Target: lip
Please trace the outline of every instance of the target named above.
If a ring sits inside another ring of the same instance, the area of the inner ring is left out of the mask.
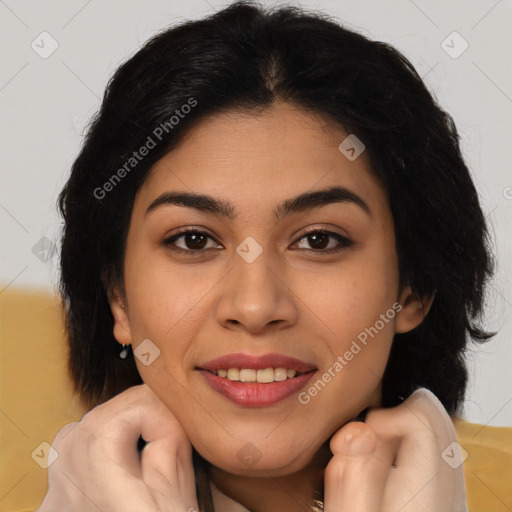
[[[283,354],[275,353],[271,353],[256,355],[241,353],[232,353],[217,358],[200,365],[198,365],[198,369],[213,371],[220,369],[239,368],[256,369],[254,370],[269,368],[267,367],[293,369],[300,373],[307,373],[317,369],[314,364],[297,359]]]
[[[233,353],[222,356],[196,367],[210,387],[232,402],[245,407],[267,407],[281,401],[298,392],[317,371],[316,365],[279,353],[271,353],[256,355],[241,353]],[[289,379],[267,383],[233,381],[210,372],[221,369],[226,370],[230,368],[264,369],[269,367],[293,369],[302,375]]]
[[[267,407],[287,398],[300,390],[312,376],[316,374],[316,369],[297,377],[276,382],[270,383],[232,381],[226,378],[220,377],[204,369],[199,369],[200,373],[209,385],[216,391],[235,404],[247,407]]]

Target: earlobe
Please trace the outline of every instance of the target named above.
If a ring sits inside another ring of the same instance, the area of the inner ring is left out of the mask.
[[[395,332],[398,333],[403,333],[408,332],[420,325],[427,315],[433,302],[435,294],[433,294],[429,297],[420,297],[412,292],[411,286],[406,286],[402,293],[399,301],[402,306],[396,317]]]
[[[113,332],[114,336],[119,343],[127,345],[131,343],[131,334],[129,318],[126,306],[117,293],[115,296],[109,299],[110,308],[113,316],[114,322]]]

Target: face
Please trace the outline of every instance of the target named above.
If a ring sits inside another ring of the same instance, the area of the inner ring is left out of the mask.
[[[306,465],[330,435],[369,405],[379,405],[382,378],[395,332],[409,331],[423,319],[422,306],[406,289],[400,291],[393,221],[385,191],[372,174],[364,152],[353,161],[337,148],[348,134],[318,117],[281,102],[262,114],[226,113],[202,122],[171,152],[157,162],[135,198],[127,240],[124,272],[126,296],[111,299],[116,339],[147,355],[135,359],[141,377],[173,412],[202,456],[218,467],[233,474],[279,476],[298,471]],[[207,195],[211,200],[185,201],[176,194]],[[261,458],[254,469],[244,456]],[[275,382],[249,382],[254,379]]]

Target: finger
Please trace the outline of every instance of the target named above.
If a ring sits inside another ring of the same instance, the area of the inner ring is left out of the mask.
[[[176,510],[185,500],[190,507],[197,506],[196,499],[195,481],[190,440],[173,414],[158,398],[147,385],[143,384],[129,389],[97,408],[96,415],[89,418],[89,421],[100,422],[101,426],[98,430],[97,435],[104,438],[106,442],[103,448],[107,456],[122,465],[127,465],[131,473],[142,479],[151,490],[154,498],[162,510]],[[139,456],[137,443],[140,434],[147,443]]]
[[[71,422],[66,424],[57,431],[52,441],[51,445],[55,450],[63,444],[65,439],[68,435],[80,422]]]
[[[398,406],[390,409],[371,410],[365,420],[379,435],[382,439],[398,443],[397,453],[395,459],[396,470],[392,472],[389,489],[394,495],[385,494],[384,504],[393,503],[401,508],[402,512],[428,510],[467,510],[467,503],[463,470],[455,471],[447,465],[442,456],[444,450],[457,439],[451,418],[437,398],[428,390],[421,388],[411,395],[408,399]]]
[[[137,476],[141,476],[140,458],[137,446],[140,435],[148,442],[164,439],[172,440],[177,446],[186,446],[189,441],[181,426],[170,410],[160,401],[147,385],[143,384],[128,389],[106,402],[98,406],[84,416],[81,422],[83,427],[94,432],[97,438],[101,439],[106,456],[122,465],[131,473]]]
[[[430,426],[435,434],[433,437],[425,436],[428,444],[429,439],[433,439],[434,445],[431,464],[432,471],[436,471],[436,475],[426,488],[426,493],[430,495],[430,500],[440,510],[463,512],[468,510],[464,476],[462,465],[462,459],[453,422],[442,404],[434,394],[425,388],[420,388],[406,400],[405,405],[409,402],[411,412],[428,419]],[[448,453],[458,456],[459,466],[453,456],[451,460],[447,457]],[[442,509],[438,503],[443,503]],[[430,476],[426,473],[425,477]]]
[[[359,422],[349,422],[337,432],[331,439],[330,446],[333,456],[326,468],[324,478],[325,512],[347,512],[355,510],[359,512],[380,512],[381,503],[388,474],[391,466],[392,452],[386,448],[372,429],[363,423]]]
[[[186,505],[187,510],[192,507],[197,508],[197,503],[194,472],[191,447],[185,449],[176,447],[172,442],[167,439],[149,442],[144,448],[141,455],[142,474],[144,482],[152,491],[157,502],[163,510],[175,510],[177,505]]]

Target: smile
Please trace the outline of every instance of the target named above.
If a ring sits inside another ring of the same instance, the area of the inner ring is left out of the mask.
[[[298,392],[315,373],[317,369],[313,364],[280,354],[253,355],[239,353],[226,355],[204,364],[196,368],[211,388],[232,402],[247,407],[267,407],[283,400]]]
[[[293,369],[279,368],[274,368],[271,367],[263,369],[255,369],[237,368],[221,369],[211,372],[214,374],[232,381],[252,382],[265,383],[270,383],[276,381],[282,381],[302,375]]]

